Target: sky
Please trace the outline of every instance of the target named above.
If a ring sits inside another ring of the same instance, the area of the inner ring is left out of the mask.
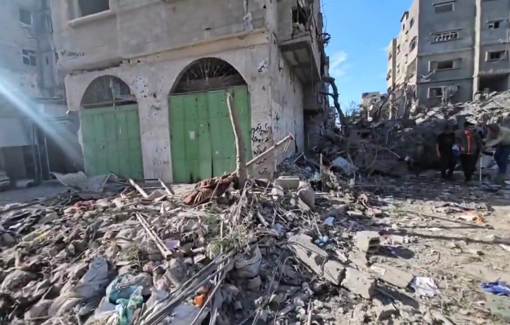
[[[411,7],[412,0],[321,0],[325,17],[324,23],[326,31],[332,36],[331,41],[326,48],[326,52],[330,59],[330,75],[335,78],[340,94],[339,102],[345,109],[352,101],[359,103],[363,92],[381,91],[385,94],[387,87],[386,81],[387,65],[387,49],[392,39],[398,36],[400,29],[400,19],[405,11]]]

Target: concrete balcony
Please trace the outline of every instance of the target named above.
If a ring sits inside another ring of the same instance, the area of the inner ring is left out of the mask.
[[[292,70],[303,84],[312,84],[320,81],[321,77],[320,72],[320,56],[319,47],[313,35],[309,32],[301,32],[301,33],[279,41],[279,47],[285,59],[291,67]]]

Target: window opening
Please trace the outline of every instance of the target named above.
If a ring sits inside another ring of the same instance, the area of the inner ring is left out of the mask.
[[[454,10],[454,4],[452,3],[446,3],[444,4],[440,4],[434,5],[435,14],[440,13],[450,12]]]
[[[79,7],[81,14],[82,17],[98,13],[109,10],[110,8],[109,4],[109,0],[79,0]]]
[[[25,65],[36,66],[37,66],[37,63],[36,52],[32,50],[22,49],[22,60]]]
[[[32,16],[30,11],[22,8],[20,8],[19,11],[19,19],[21,23],[28,25],[32,25]]]

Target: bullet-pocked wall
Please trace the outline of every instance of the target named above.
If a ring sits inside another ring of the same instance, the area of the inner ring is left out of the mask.
[[[265,150],[270,147],[283,136],[279,131],[277,135],[264,127],[273,125],[273,110],[276,106],[278,111],[284,112],[281,117],[288,116],[287,112],[292,112],[293,119],[302,125],[302,115],[296,113],[302,110],[302,91],[299,85],[284,87],[287,91],[292,86],[291,98],[298,98],[287,105],[281,105],[282,99],[275,100],[271,95],[271,86],[273,82],[284,83],[287,78],[281,79],[279,69],[269,69],[271,58],[268,33],[260,32],[244,37],[204,44],[189,48],[159,53],[134,60],[127,61],[118,67],[66,76],[66,86],[69,110],[79,111],[81,100],[88,85],[99,76],[108,75],[118,77],[128,85],[138,104],[144,178],[159,178],[170,183],[173,177],[168,109],[168,97],[173,86],[183,70],[198,58],[211,57],[222,59],[234,67],[246,81],[250,95],[252,135],[252,147],[254,156],[260,153],[263,148],[257,145],[257,141],[263,142]],[[258,177],[271,177],[275,166],[274,160],[269,160],[256,166],[252,173]],[[301,143],[303,136],[302,127],[296,127],[296,123],[292,122],[292,126],[284,127],[285,133],[292,130]]]

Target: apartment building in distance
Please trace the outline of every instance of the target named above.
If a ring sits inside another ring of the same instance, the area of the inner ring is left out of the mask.
[[[6,172],[11,181],[38,181],[51,178],[50,172],[66,172],[68,166],[60,139],[65,138],[65,143],[69,144],[68,149],[77,143],[77,135],[74,142],[67,132],[71,127],[68,122],[67,109],[65,101],[64,80],[57,70],[57,55],[53,42],[53,30],[49,2],[44,0],[6,0],[0,2],[0,17],[2,24],[0,31],[0,170]]]
[[[498,91],[509,89],[510,75],[509,47],[510,33],[510,1],[504,0],[415,0],[409,11],[405,12],[401,19],[401,30],[397,38],[393,39],[388,48],[388,64],[387,83],[389,91],[397,91],[406,85],[414,87],[415,94],[420,103],[429,106],[437,105],[444,99],[453,102],[470,101],[476,92],[485,90]]]
[[[160,179],[167,182],[186,183],[194,182],[234,171],[236,163],[234,138],[226,102],[228,94],[233,95],[235,107],[239,112],[248,159],[260,154],[290,134],[297,140],[286,151],[276,150],[275,157],[258,161],[253,172],[257,177],[270,177],[277,161],[305,148],[305,112],[317,109],[321,103],[327,103],[320,91],[322,75],[327,75],[327,58],[324,53],[323,27],[320,0],[80,0],[51,0],[55,42],[59,56],[58,67],[68,75],[65,80],[68,109],[80,114],[80,141],[84,156],[85,172],[89,175],[112,173],[137,179]]]

